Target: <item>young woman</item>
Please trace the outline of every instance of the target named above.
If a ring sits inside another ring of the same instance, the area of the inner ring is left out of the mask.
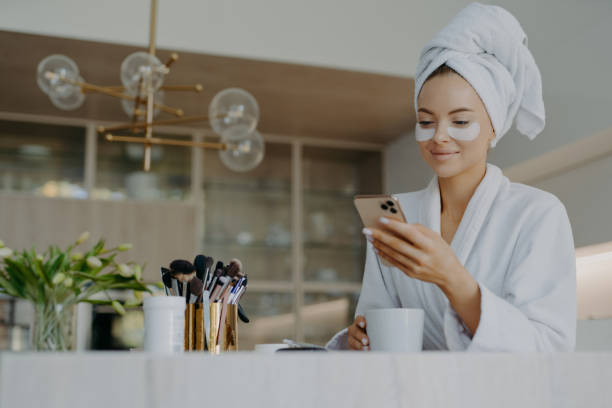
[[[430,349],[485,351],[571,351],[575,344],[576,304],[575,260],[572,232],[564,206],[555,196],[540,190],[509,181],[497,167],[486,163],[487,152],[509,129],[516,118],[517,130],[533,139],[544,127],[544,109],[539,71],[527,47],[527,39],[517,20],[503,8],[472,3],[458,14],[423,50],[415,79],[416,137],[421,155],[436,175],[425,190],[397,195],[408,223],[382,219],[378,228],[363,229],[368,243],[363,283],[354,323],[334,337],[327,347],[334,349],[369,350],[367,323],[362,315],[366,310],[380,308],[422,308],[425,313],[423,348]]]

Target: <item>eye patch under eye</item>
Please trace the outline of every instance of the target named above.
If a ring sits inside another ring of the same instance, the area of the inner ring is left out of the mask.
[[[435,133],[435,128],[423,128],[417,123],[415,130],[415,134],[416,140],[420,142],[427,141],[433,138],[433,137]]]
[[[480,127],[478,122],[474,122],[465,128],[461,128],[449,127],[447,129],[449,136],[457,140],[470,141],[476,139],[480,131]]]
[[[447,132],[449,136],[456,140],[471,141],[477,138],[480,131],[480,127],[478,122],[474,122],[466,128],[447,127]],[[423,128],[417,123],[415,130],[415,136],[417,141],[422,142],[432,139],[435,133],[435,128]]]

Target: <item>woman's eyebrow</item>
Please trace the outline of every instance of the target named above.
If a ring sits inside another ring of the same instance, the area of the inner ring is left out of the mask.
[[[449,112],[448,114],[452,114],[465,111],[473,112],[473,110],[466,107],[460,107],[462,108],[453,109],[455,110]],[[434,115],[434,113],[425,108],[419,108],[418,111],[419,112],[427,113],[428,114]]]
[[[417,112],[422,112],[433,115],[433,112],[432,112],[427,109],[423,108],[419,108]]]
[[[452,114],[465,111],[473,112],[474,111],[468,108],[463,107],[454,110],[448,113],[451,114]]]

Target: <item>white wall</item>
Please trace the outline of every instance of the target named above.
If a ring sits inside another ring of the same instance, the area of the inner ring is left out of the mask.
[[[571,221],[575,243],[577,247],[612,241],[612,156],[608,156],[561,174],[536,182],[534,186],[553,193],[564,203]]]
[[[408,76],[413,74],[419,50],[428,38],[462,7],[462,2],[382,0],[308,0],[159,0],[158,46],[199,52],[292,62]],[[145,46],[148,42],[149,0],[2,0],[0,16],[0,29]]]
[[[581,320],[577,322],[576,351],[612,351],[612,319],[600,319],[598,320]]]

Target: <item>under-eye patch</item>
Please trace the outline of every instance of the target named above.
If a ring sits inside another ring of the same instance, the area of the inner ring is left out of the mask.
[[[415,130],[415,136],[417,141],[422,142],[432,139],[435,133],[435,128],[423,128],[417,123]]]
[[[462,128],[448,127],[447,131],[450,137],[457,140],[467,141],[471,141],[477,138],[480,132],[480,127],[478,122],[472,122],[468,127]]]

